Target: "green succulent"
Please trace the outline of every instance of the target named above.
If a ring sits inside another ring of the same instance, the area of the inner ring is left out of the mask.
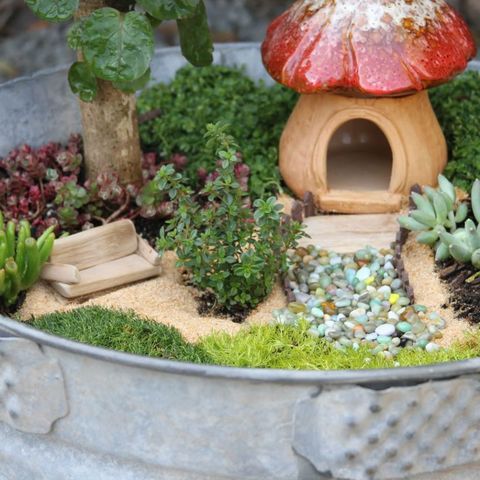
[[[453,234],[446,232],[440,233],[440,240],[444,250],[448,252],[455,260],[461,263],[471,263],[476,269],[480,269],[480,180],[477,179],[473,185],[471,195],[472,208],[474,217],[477,222],[477,225],[473,219],[467,219],[463,228],[456,230]]]
[[[399,218],[400,225],[408,230],[418,232],[417,237],[417,242],[434,247],[436,252],[436,260],[440,261],[448,259],[451,255],[447,247],[441,240],[441,234],[446,233],[454,234],[458,226],[466,220],[468,213],[468,205],[458,201],[455,188],[451,182],[441,174],[438,179],[439,183],[439,188],[424,187],[424,195],[414,192],[411,197],[417,208],[410,212],[409,216],[403,216]]]
[[[442,175],[439,175],[439,188],[424,187],[424,194],[412,193],[412,198],[417,208],[407,216],[400,217],[399,222],[401,226],[409,230],[418,232],[417,239],[419,243],[430,245],[435,248],[437,261],[443,261],[453,257],[457,261],[463,263],[472,263],[474,267],[480,269],[480,180],[475,181],[472,189],[471,198],[473,213],[477,223],[472,219],[467,219],[469,211],[467,204],[458,201],[453,184]],[[457,227],[464,223],[463,229]]]
[[[24,219],[18,225],[12,221],[5,225],[3,216],[0,212],[0,302],[7,306],[15,305],[21,291],[29,289],[39,278],[42,266],[48,259],[52,251],[55,238],[53,231],[54,227],[49,227],[36,241],[31,235],[30,223]]]

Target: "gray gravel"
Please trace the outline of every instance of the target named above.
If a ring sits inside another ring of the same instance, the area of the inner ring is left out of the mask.
[[[311,246],[307,248],[300,248],[289,255],[288,287],[293,291],[296,301],[289,304],[288,308],[275,311],[274,318],[277,323],[292,325],[298,325],[307,321],[310,325],[309,334],[322,338],[331,343],[339,350],[358,349],[362,346],[368,346],[373,354],[381,355],[387,358],[393,358],[404,348],[414,348],[434,352],[440,350],[435,340],[442,337],[441,331],[447,324],[436,312],[428,312],[425,306],[411,303],[394,266],[393,250],[379,250],[369,247],[358,251],[352,255],[342,255]]]

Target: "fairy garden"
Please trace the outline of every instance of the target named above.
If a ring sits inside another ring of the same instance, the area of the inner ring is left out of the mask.
[[[213,65],[213,49],[203,2],[104,2],[68,1],[60,8],[46,8],[44,1],[28,0],[28,4],[40,18],[54,22],[75,18],[68,44],[79,53],[67,76],[72,90],[79,98],[84,133],[73,132],[67,144],[22,145],[0,158],[0,293],[2,313],[55,335],[125,352],[191,362],[246,367],[305,369],[382,368],[443,362],[480,356],[480,118],[480,72],[464,71],[477,50],[464,21],[443,1],[422,0],[422,9],[408,2],[385,7],[384,2],[315,2],[299,0],[271,25],[261,51],[266,70],[278,83],[251,80],[242,66]],[[170,83],[157,84],[149,78],[153,54],[153,25],[164,20],[177,20],[183,55],[192,65],[181,68]]]

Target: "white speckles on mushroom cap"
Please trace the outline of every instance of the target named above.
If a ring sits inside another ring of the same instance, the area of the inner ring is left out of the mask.
[[[410,19],[413,24],[418,28],[425,27],[428,21],[434,21],[441,9],[445,4],[444,0],[433,0],[426,2],[415,0],[410,1],[402,0],[386,0],[379,2],[364,0],[350,0],[343,2],[337,2],[334,12],[330,20],[332,24],[343,24],[344,21],[350,21],[353,19],[360,29],[366,31],[370,30],[391,29],[393,25],[402,26],[405,19]],[[332,3],[331,0],[306,0],[298,3],[298,13],[303,15],[306,8],[310,13],[314,14],[321,9],[327,4]]]

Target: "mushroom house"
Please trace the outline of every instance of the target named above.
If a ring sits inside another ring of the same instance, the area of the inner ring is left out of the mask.
[[[313,193],[317,206],[324,211],[347,213],[383,213],[399,211],[404,197],[415,184],[434,186],[448,159],[446,142],[429,100],[427,89],[448,81],[464,70],[477,52],[473,36],[459,14],[443,0],[299,0],[270,25],[262,50],[264,64],[270,75],[278,82],[300,93],[301,97],[284,130],[280,146],[280,170],[285,181],[294,193],[301,197],[308,191]]]

